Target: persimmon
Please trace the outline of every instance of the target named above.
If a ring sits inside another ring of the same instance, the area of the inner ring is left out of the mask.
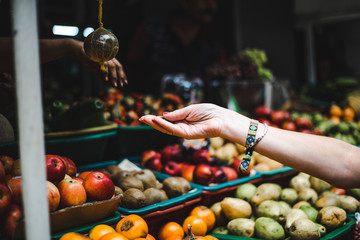
[[[182,240],[183,238],[181,236],[177,235],[172,235],[164,239],[167,240]]]
[[[134,214],[133,214],[126,216],[120,220],[117,224],[115,228],[116,232],[118,232],[122,234],[129,239],[141,238],[145,238],[148,234],[148,226],[146,222],[143,218],[138,215]]]
[[[58,240],[88,240],[91,239],[82,234],[74,232],[70,232],[65,234]]]
[[[182,237],[180,238],[184,237],[185,234],[182,226],[176,222],[169,222],[163,225],[162,225],[159,231],[158,238],[160,240],[164,240],[171,236],[176,235]]]
[[[149,240],[156,240],[155,237],[150,234],[147,234],[146,239]]]
[[[100,224],[95,226],[89,231],[89,238],[92,240],[98,240],[104,235],[111,232],[115,232],[115,229],[112,227],[108,225],[104,224]]]
[[[196,236],[204,236],[207,232],[207,225],[203,219],[197,216],[189,216],[184,220],[183,225],[183,229],[186,234],[188,234],[188,225],[190,224],[192,231],[192,233]]]
[[[348,122],[352,122],[354,119],[355,113],[353,109],[349,107],[346,107],[343,111],[343,119]]]
[[[214,212],[209,208],[203,205],[199,205],[201,206],[197,206],[191,210],[193,211],[190,212],[190,216],[195,216],[199,217],[203,219],[207,226],[207,231],[209,231],[214,227],[216,220]]]
[[[331,105],[329,112],[331,116],[336,116],[341,117],[343,113],[341,108],[337,105],[333,104],[334,105]]]
[[[215,237],[210,235],[207,235],[203,237],[207,240],[217,240],[219,239]]]
[[[106,235],[101,236],[99,240],[130,240],[122,234],[117,232],[110,232],[108,233],[104,234]]]

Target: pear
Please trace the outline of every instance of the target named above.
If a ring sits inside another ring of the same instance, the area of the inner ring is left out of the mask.
[[[271,218],[265,217],[260,217],[256,219],[255,224],[255,233],[258,238],[265,239],[279,240],[285,238],[285,232],[283,228],[280,223]]]
[[[347,215],[345,210],[339,207],[335,206],[327,206],[322,208],[319,212],[318,217],[318,222],[324,226],[325,226],[328,231],[331,231],[343,225],[346,219]]]
[[[298,197],[300,201],[307,201],[311,203],[311,204],[315,204],[318,199],[318,195],[316,191],[314,189],[310,188],[304,188],[299,191]]]
[[[251,199],[255,193],[257,188],[254,184],[250,183],[243,183],[245,184],[241,184],[236,190],[235,195],[236,198],[243,199],[249,202],[251,201]]]
[[[322,208],[326,206],[340,206],[340,199],[339,201],[338,196],[325,195],[321,197],[316,201],[315,206],[318,208]]]
[[[313,188],[319,193],[321,193],[332,188],[332,185],[325,181],[321,179],[317,178],[313,176],[311,176],[310,179],[310,183],[312,188]]]
[[[245,200],[231,197],[226,197],[221,201],[220,205],[223,212],[227,218],[227,219],[231,220],[237,218],[248,218],[251,216],[252,212],[252,208],[250,204],[246,201]]]
[[[300,209],[305,212],[309,219],[313,221],[313,222],[317,222],[316,221],[318,214],[318,210],[313,207],[309,205],[304,205],[299,208]]]
[[[301,201],[297,202],[297,203],[293,205],[293,208],[299,208],[303,205],[311,205],[309,202],[305,201]]]
[[[216,221],[215,221],[218,226],[222,226],[227,224],[228,221],[225,215],[222,210],[221,206],[221,202],[215,202],[210,208],[215,215],[215,217]]]
[[[227,228],[229,232],[229,234],[237,236],[250,237],[251,237],[254,235],[255,229],[255,223],[253,220],[246,218],[237,218],[232,220],[227,224]]]
[[[292,188],[283,188],[280,197],[280,199],[292,205],[296,202],[297,202],[298,198],[298,193]]]
[[[258,205],[257,210],[256,212],[258,217],[269,217],[277,221],[284,221],[286,216],[286,211],[280,203],[276,201],[272,200],[266,200],[262,202],[261,202],[259,206]]]
[[[259,185],[254,194],[251,200],[252,205],[256,207],[257,206],[262,202],[266,200],[277,200],[280,198],[281,192],[281,188],[278,184],[268,183],[264,183],[260,185]]]
[[[303,218],[308,219],[308,217],[305,212],[300,209],[296,208],[293,208],[287,213],[286,217],[286,221],[284,227],[286,232],[289,232],[289,229],[291,225],[295,220]]]
[[[290,179],[289,186],[293,188],[298,192],[302,189],[306,188],[310,188],[311,187],[310,180],[307,178],[300,175],[298,175]]]
[[[318,223],[315,222],[315,223],[319,229],[321,236],[327,235],[326,234],[326,228],[322,225]]]
[[[354,197],[347,195],[339,195],[338,198],[340,201],[340,207],[344,209],[347,213],[355,213],[359,207],[359,201]]]
[[[309,219],[303,218],[294,221],[291,225],[289,229],[289,233],[291,237],[291,239],[296,240],[313,240],[320,239],[321,236],[320,231],[318,227],[314,222]]]

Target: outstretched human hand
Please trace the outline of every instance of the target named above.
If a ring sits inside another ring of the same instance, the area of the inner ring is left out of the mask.
[[[139,120],[166,134],[173,135],[184,138],[189,139],[216,137],[221,135],[221,129],[223,128],[224,120],[230,112],[226,109],[212,104],[207,104],[197,104],[188,106],[184,108],[173,111],[174,112],[165,113],[161,116],[148,115],[142,116]]]

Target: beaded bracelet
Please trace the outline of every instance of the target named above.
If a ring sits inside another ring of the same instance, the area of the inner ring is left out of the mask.
[[[251,120],[250,123],[248,133],[244,150],[245,150],[245,154],[239,167],[241,172],[246,172],[248,169],[253,151],[256,144],[261,141],[266,134],[268,130],[268,125],[264,122],[265,129],[262,135],[257,139],[255,139],[258,128],[258,123],[260,123],[256,120]]]

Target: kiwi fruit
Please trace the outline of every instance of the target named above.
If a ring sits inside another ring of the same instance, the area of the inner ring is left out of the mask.
[[[122,178],[127,176],[131,176],[131,173],[128,171],[126,171],[122,170],[117,172],[113,175],[112,179],[113,177],[113,182],[116,183]]]
[[[154,188],[148,188],[143,192],[146,198],[145,203],[146,205],[150,205],[167,200],[168,200],[168,198],[165,191],[163,190],[158,189]]]
[[[124,193],[120,203],[122,207],[130,209],[137,209],[145,206],[146,197],[142,191],[136,188],[128,188]]]
[[[133,176],[127,176],[118,179],[115,185],[119,186],[123,191],[125,191],[131,188],[136,188],[142,191],[144,190],[144,187],[142,181],[137,178]]]
[[[165,191],[168,197],[171,198],[182,195],[190,191],[191,187],[189,182],[185,179],[181,177],[167,177],[163,182],[163,188]]]
[[[142,170],[135,172],[133,176],[137,178],[142,181],[144,188],[145,189],[152,188],[156,188],[156,184],[157,182],[155,174],[149,169],[146,169]]]
[[[115,186],[115,195],[123,194],[123,190],[121,188],[117,186]]]

